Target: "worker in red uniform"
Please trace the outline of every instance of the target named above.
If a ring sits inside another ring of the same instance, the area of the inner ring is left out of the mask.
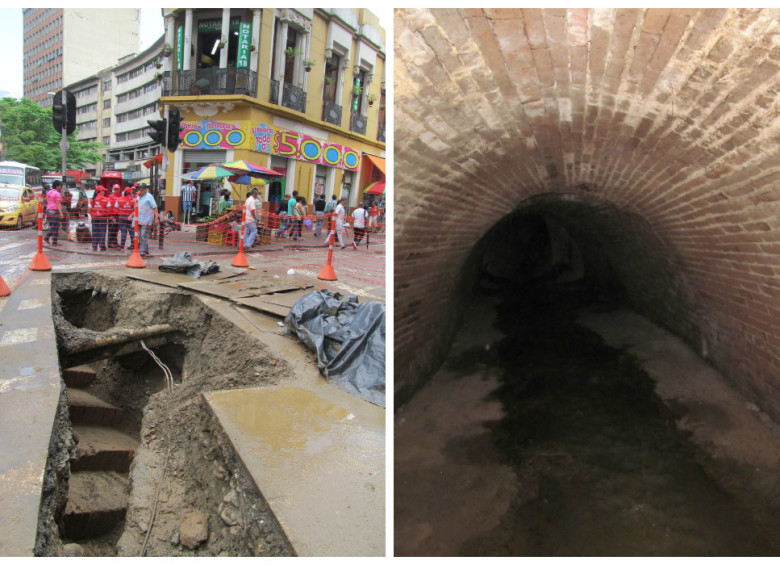
[[[106,251],[106,231],[107,223],[110,211],[110,202],[106,196],[106,190],[103,186],[98,185],[95,192],[95,196],[92,203],[91,213],[92,217],[92,250],[97,250]]]
[[[135,200],[132,187],[125,187],[123,195],[116,200],[116,206],[119,235],[119,248],[124,250],[126,238],[130,243],[130,248],[132,248],[134,235],[133,231],[132,216],[135,206]]]
[[[109,203],[109,213],[107,222],[108,234],[108,248],[118,248],[117,239],[119,226],[118,219],[118,200],[122,197],[121,186],[118,184],[113,184],[113,189],[110,195],[108,195]]]

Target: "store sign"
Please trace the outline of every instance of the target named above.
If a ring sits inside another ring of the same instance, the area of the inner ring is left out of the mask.
[[[208,19],[198,21],[198,32],[214,33],[215,32],[220,33],[222,29],[222,19]],[[231,31],[239,29],[240,21],[241,18],[237,16],[230,19],[229,27]]]
[[[263,123],[254,123],[247,121],[225,122],[210,120],[199,122],[183,122],[184,132],[182,136],[182,147],[186,149],[248,149],[303,161],[350,170],[358,170],[360,166],[360,152],[350,147],[332,143],[290,130],[286,130]]]
[[[183,66],[183,26],[179,26],[177,30],[177,44],[176,67],[177,70],[182,70]]]
[[[236,64],[237,68],[249,68],[249,62],[250,50],[249,50],[251,39],[251,23],[241,23],[239,30],[239,35],[238,50]]]

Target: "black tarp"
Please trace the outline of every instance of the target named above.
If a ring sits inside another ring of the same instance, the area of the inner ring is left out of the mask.
[[[199,261],[193,260],[189,252],[185,251],[176,254],[172,257],[167,259],[163,264],[159,265],[158,269],[163,272],[187,274],[196,280],[202,275],[206,275],[219,272],[219,265],[213,261]]]
[[[374,301],[359,303],[356,296],[346,297],[328,290],[309,292],[295,303],[285,320],[286,327],[293,331],[311,349],[317,352],[319,370],[329,381],[352,394],[381,406],[385,407],[385,303]]]

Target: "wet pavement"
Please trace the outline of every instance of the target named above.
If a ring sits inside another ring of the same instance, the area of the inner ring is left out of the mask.
[[[61,391],[60,371],[51,312],[49,273],[30,273],[8,298],[0,298],[0,499],[2,503],[0,514],[0,556],[32,556],[35,545],[42,486],[52,428]]]
[[[203,302],[240,327],[263,333],[262,341],[291,364],[295,377],[279,386],[211,393],[204,395],[245,467],[261,491],[300,556],[385,556],[385,442],[386,411],[327,383],[317,371],[314,351],[301,355],[302,345],[284,336],[273,320],[248,308],[231,308],[226,301],[205,297]]]
[[[346,249],[334,248],[332,264],[337,280],[330,283],[334,289],[340,292],[384,301],[386,281],[386,239],[384,233],[372,234],[369,245],[364,241],[357,251],[350,246]],[[314,282],[328,260],[328,247],[323,245],[324,240],[307,233],[302,240],[294,242],[286,238],[277,240],[245,250],[245,257],[251,268],[264,268],[293,269]],[[205,261],[211,260],[229,265],[238,253],[238,246],[212,245],[196,239],[196,225],[183,225],[183,230],[167,235],[161,249],[157,238],[150,241],[150,257],[143,259],[147,269],[155,269],[177,252],[188,251],[194,260]],[[56,247],[44,243],[43,251],[55,272],[104,268],[124,268],[131,253],[129,249],[123,250],[111,249],[101,252],[92,252],[90,244],[71,241],[61,237]],[[0,275],[12,290],[24,276],[37,250],[37,232],[29,227],[22,230],[0,230]]]

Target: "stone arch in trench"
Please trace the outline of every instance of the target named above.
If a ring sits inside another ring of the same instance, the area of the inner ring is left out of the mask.
[[[765,410],[780,418],[780,10],[774,9],[484,9],[396,10],[394,90],[394,325],[396,405],[406,401],[441,362],[450,345],[479,272],[479,242],[502,218],[520,209],[555,218],[587,246],[604,251],[636,310],[685,339]]]

